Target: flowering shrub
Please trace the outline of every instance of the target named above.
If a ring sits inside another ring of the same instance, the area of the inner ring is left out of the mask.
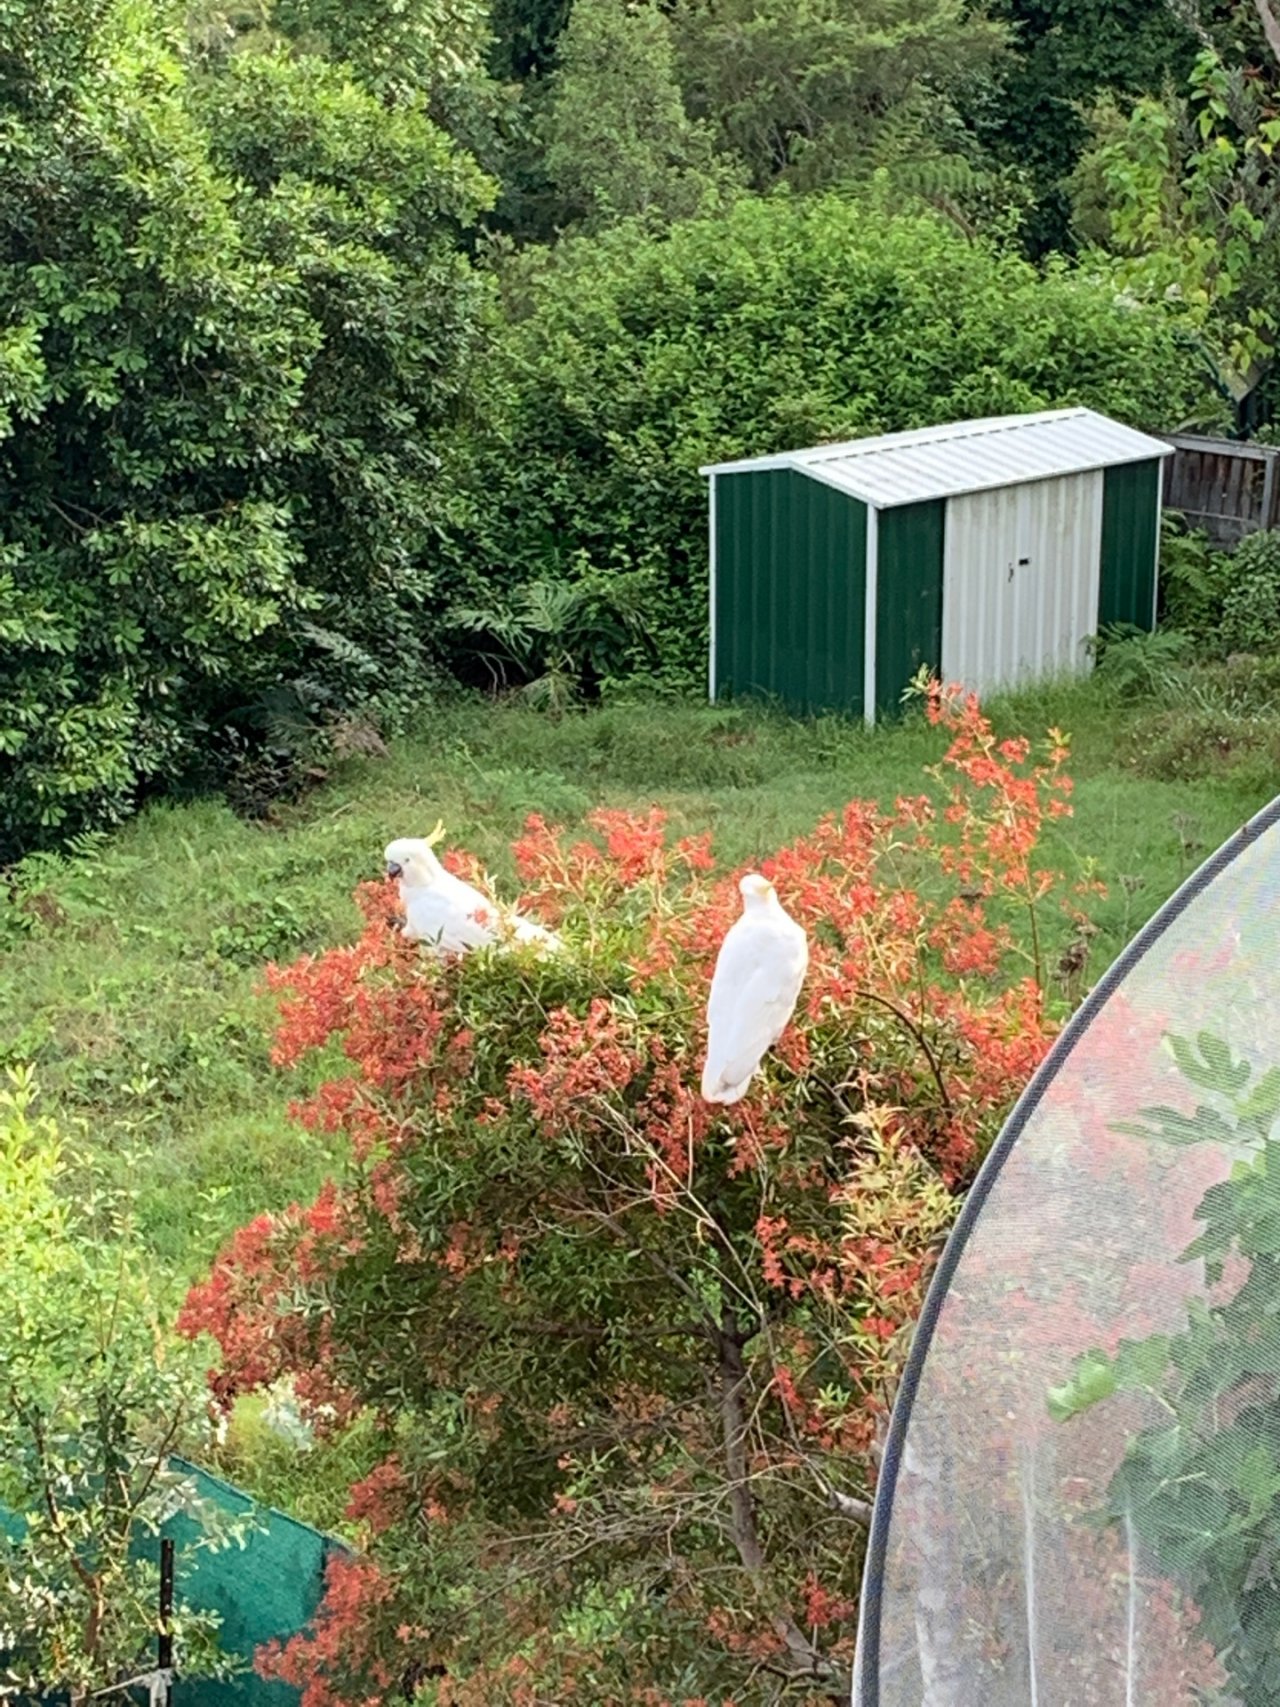
[[[925,791],[883,808],[856,801],[761,865],[808,934],[812,964],[794,1021],[743,1103],[714,1111],[697,1096],[707,986],[721,938],[740,908],[736,872],[718,872],[706,837],[671,840],[662,813],[596,812],[577,839],[532,818],[514,849],[526,910],[557,926],[567,950],[550,958],[487,951],[450,963],[419,955],[387,926],[395,904],[381,884],[360,891],[367,926],[357,942],[270,974],[281,1003],[275,1058],[283,1066],[337,1045],[347,1065],[295,1109],[302,1124],[349,1136],[350,1169],[309,1208],[261,1219],[235,1236],[185,1303],[183,1331],[212,1333],[222,1354],[211,1388],[222,1405],[287,1373],[324,1429],[362,1409],[381,1420],[386,1460],[353,1489],[349,1514],[367,1536],[365,1557],[336,1571],[314,1631],[262,1657],[267,1673],[303,1685],[305,1707],[377,1702],[398,1685],[437,1707],[572,1702],[662,1707],[847,1699],[868,1494],[899,1349],[960,1193],[1050,1039],[1036,921],[1049,898],[1074,911],[1081,899],[1035,859],[1044,819],[1069,812],[1065,739],[999,741],[974,699],[930,686],[925,709],[948,743]]]

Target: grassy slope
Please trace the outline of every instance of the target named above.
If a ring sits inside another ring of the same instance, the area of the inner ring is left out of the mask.
[[[480,852],[500,882],[511,880],[507,843],[530,810],[568,821],[598,803],[666,805],[681,828],[711,827],[726,862],[760,856],[852,796],[890,797],[921,786],[921,766],[940,755],[940,739],[922,725],[872,732],[834,721],[807,724],[699,707],[615,708],[554,723],[516,708],[469,705],[431,712],[386,761],[351,761],[326,787],[271,827],[246,824],[215,802],[153,808],[88,859],[51,865],[46,889],[58,912],[0,957],[4,1055],[35,1062],[51,1109],[103,1150],[140,1159],[148,1234],[160,1262],[178,1281],[201,1271],[225,1232],[253,1214],[311,1192],[333,1161],[321,1141],[290,1127],[283,1110],[291,1088],[267,1063],[268,1005],[254,993],[261,963],[344,938],[356,923],[349,893],[359,878],[379,872],[382,846],[394,835],[423,833],[442,816],[452,839]],[[1258,782],[1153,783],[1121,768],[1115,748],[1125,717],[1089,689],[1063,688],[995,708],[1002,731],[1037,734],[1054,722],[1074,732],[1077,816],[1055,832],[1051,858],[1082,875],[1091,864],[1111,888],[1094,913],[1101,930],[1088,973],[1094,978],[1183,876],[1264,801]]]

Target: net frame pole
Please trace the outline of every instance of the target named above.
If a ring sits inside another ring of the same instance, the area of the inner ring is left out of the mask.
[[[171,1697],[173,1654],[172,1619],[174,1598],[175,1544],[172,1538],[162,1538],[160,1542],[160,1567],[157,1651],[157,1670],[151,1682],[150,1707],[168,1707]]]

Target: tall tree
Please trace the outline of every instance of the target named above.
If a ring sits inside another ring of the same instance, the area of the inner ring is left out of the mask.
[[[643,3],[620,6],[617,0],[575,0],[568,27],[561,39],[545,128],[547,174],[563,199],[565,215],[586,230],[597,229],[623,216],[640,215],[660,222],[710,209],[740,175],[730,160],[717,158],[712,125],[687,117],[677,79],[670,23],[658,6]]]
[[[430,537],[431,437],[454,406],[475,319],[477,284],[457,252],[458,233],[487,199],[489,185],[432,120],[423,94],[388,100],[343,69],[296,49],[189,56],[176,28],[147,1],[1,0],[0,13],[0,629],[8,666],[0,680],[0,861],[58,833],[126,810],[142,786],[203,760],[210,725],[243,727],[283,694],[313,717],[419,695],[427,657],[415,604],[428,582],[408,572]]]
[[[525,81],[547,75],[556,66],[558,41],[569,17],[571,0],[494,0],[490,15],[492,38],[488,61],[493,75],[501,80]]]
[[[935,135],[955,102],[991,75],[1007,44],[1008,29],[960,0],[676,0],[672,10],[681,78],[693,111],[715,123],[724,147],[746,160],[755,187],[763,188],[783,176],[806,188],[867,173],[905,125]]]
[[[1105,104],[1095,114],[1095,144],[1082,158],[1074,179],[1078,228],[1113,257],[1117,276],[1129,291],[1153,301],[1179,300],[1188,306],[1221,387],[1242,405],[1273,359],[1280,323],[1280,27],[1268,0],[1250,0],[1250,4],[1198,21],[1202,44],[1183,94],[1143,98],[1125,115]]]
[[[391,95],[434,93],[475,72],[489,45],[489,20],[485,0],[189,0],[183,15],[188,36],[205,51],[259,50],[283,41],[302,53],[347,64],[363,83]]]
[[[993,99],[986,96],[966,110],[981,137],[1005,159],[1018,162],[1030,172],[1036,206],[1025,235],[1036,253],[1068,247],[1071,241],[1069,197],[1065,184],[1090,136],[1086,109],[1104,92],[1113,92],[1126,103],[1144,94],[1158,94],[1169,77],[1182,81],[1189,74],[1195,50],[1195,31],[1171,0],[993,0],[992,11],[1012,28],[1018,52],[1004,62]]]

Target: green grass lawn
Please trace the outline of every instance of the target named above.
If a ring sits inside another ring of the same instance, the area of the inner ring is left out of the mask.
[[[530,811],[570,822],[597,804],[663,804],[682,830],[710,828],[725,862],[760,856],[855,795],[884,799],[921,787],[921,767],[941,755],[943,740],[920,722],[871,732],[836,719],[801,723],[761,713],[690,706],[618,706],[553,722],[517,706],[464,703],[425,712],[420,726],[385,759],[347,761],[323,788],[267,825],[243,822],[217,801],[154,807],[83,859],[39,862],[39,917],[1,915],[0,1003],[5,1058],[34,1062],[49,1111],[142,1182],[145,1234],[175,1286],[203,1269],[224,1234],[250,1216],[312,1192],[334,1161],[323,1140],[289,1125],[284,1106],[297,1087],[268,1064],[269,1006],[256,991],[262,964],[349,937],[357,923],[349,895],[359,878],[379,875],[385,842],[445,820],[450,839],[480,853],[501,884],[512,879],[507,845]],[[1177,783],[1141,777],[1123,757],[1141,711],[1111,704],[1095,685],[1041,691],[993,708],[1002,732],[1037,735],[1054,722],[1073,732],[1076,817],[1054,828],[1048,857],[1072,873],[1101,876],[1110,895],[1093,910],[1099,930],[1087,976],[1094,978],[1180,880],[1269,797],[1264,774],[1232,772]]]

